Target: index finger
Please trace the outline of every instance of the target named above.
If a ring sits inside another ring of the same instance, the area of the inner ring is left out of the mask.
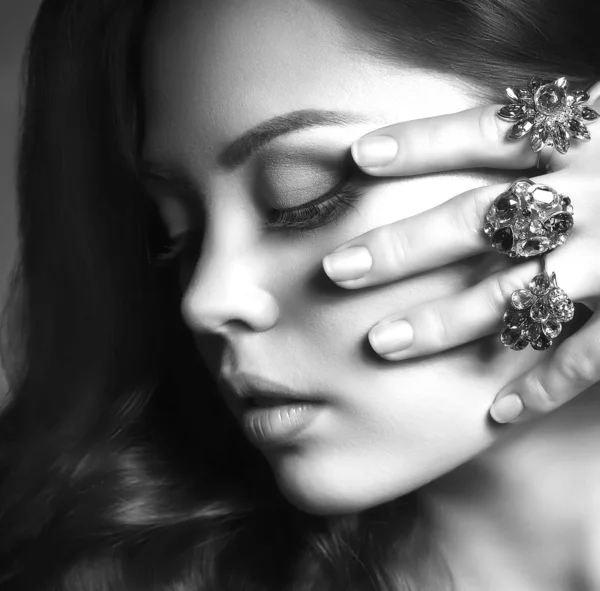
[[[351,152],[357,165],[366,173],[375,176],[405,176],[468,168],[527,169],[535,167],[538,160],[538,154],[532,150],[528,135],[517,140],[507,140],[507,134],[515,122],[502,119],[497,116],[497,111],[505,105],[492,104],[454,113],[429,118],[407,121],[380,128],[361,137],[352,146]],[[585,145],[580,142],[574,142],[566,155],[553,153],[550,168],[557,170],[569,164],[581,151]]]

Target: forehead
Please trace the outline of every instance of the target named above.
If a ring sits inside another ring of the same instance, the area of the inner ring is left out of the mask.
[[[355,49],[358,43],[341,10],[334,11],[318,0],[171,0],[161,2],[150,23],[144,48],[144,86],[149,142],[169,146],[175,158],[187,155],[204,156],[214,153],[240,134],[268,118],[301,109],[317,109],[362,112],[378,124],[438,114],[444,107],[447,112],[464,108],[447,88],[447,82],[399,63],[398,67],[377,62],[368,54]],[[442,90],[445,98],[443,104],[434,97]],[[429,103],[423,98],[430,90],[434,93]]]

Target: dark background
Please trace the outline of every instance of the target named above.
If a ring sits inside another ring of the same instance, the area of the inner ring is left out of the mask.
[[[6,300],[7,281],[16,252],[15,172],[15,155],[18,124],[20,75],[21,63],[29,30],[41,0],[0,0],[0,305]],[[0,366],[0,399],[6,391],[4,373]]]

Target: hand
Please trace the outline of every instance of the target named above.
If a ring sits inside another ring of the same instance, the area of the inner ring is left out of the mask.
[[[554,151],[548,169],[552,173],[532,178],[572,197],[575,204],[576,225],[568,241],[552,253],[549,271],[556,273],[560,285],[574,301],[584,303],[593,313],[587,323],[564,341],[535,367],[504,388],[497,396],[491,410],[492,417],[499,422],[508,422],[519,416],[519,421],[554,409],[583,391],[600,379],[600,245],[600,123],[590,124],[591,142],[574,141],[566,156]],[[334,266],[335,253],[324,258],[324,270],[338,285],[346,289],[355,289],[387,283],[481,253],[489,252],[492,246],[482,230],[485,216],[494,198],[510,185],[504,184],[470,190],[420,214],[374,229],[343,244],[334,250],[346,260],[339,275]],[[366,173],[376,176],[403,176],[477,167],[509,169],[530,169],[536,166],[537,154],[532,151],[527,137],[511,143],[504,138],[512,124],[497,117],[496,112],[503,105],[490,105],[449,115],[395,124],[372,132],[355,142],[351,151],[357,164]],[[369,333],[370,344],[385,360],[401,360],[442,351],[499,331],[502,317],[513,291],[526,288],[533,276],[540,272],[539,259],[535,257],[491,276],[458,294],[406,310],[377,324]],[[348,263],[350,251],[358,254],[354,271]],[[591,106],[598,110],[600,102]]]

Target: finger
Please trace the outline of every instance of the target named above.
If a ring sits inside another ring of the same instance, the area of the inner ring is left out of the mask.
[[[533,417],[550,412],[564,404],[600,380],[600,313],[595,313],[581,328],[562,343],[551,356],[544,360],[533,369],[502,390],[495,399],[490,411],[491,417],[498,422],[521,422]]]
[[[486,216],[494,200],[508,188],[508,184],[481,187],[465,192],[419,214],[382,226],[377,227],[340,245],[322,260],[323,269],[330,279],[345,289],[358,289],[387,283],[481,253],[486,250],[494,251],[490,241],[483,231]],[[560,193],[569,196],[576,207],[578,217],[583,213],[579,207],[580,202],[586,203],[583,197],[597,181],[588,175],[581,174],[573,176],[564,172],[531,178],[535,182],[542,180]]]
[[[356,164],[366,173],[375,176],[405,176],[459,169],[485,167],[522,170],[537,166],[538,154],[532,150],[529,134],[517,140],[509,140],[506,135],[516,122],[504,120],[497,116],[498,110],[505,105],[491,104],[447,115],[402,122],[377,129],[361,137],[353,144],[351,151]],[[585,150],[588,143],[574,140],[566,155],[554,151],[548,166],[548,170],[558,170],[568,165]]]
[[[534,259],[495,273],[473,286],[453,295],[405,310],[382,321],[373,327],[369,333],[369,340],[374,351],[387,360],[396,361],[435,353],[461,345],[502,330],[502,318],[509,307],[510,297],[514,291],[528,288],[530,282],[540,271],[540,262]],[[571,299],[579,299],[591,296],[594,290],[591,286],[600,284],[600,278],[595,278],[584,270],[589,268],[591,254],[586,261],[572,253],[582,251],[574,241],[570,248],[564,245],[564,252],[556,251],[552,255],[562,255],[552,259],[551,267],[555,270],[559,286],[566,290]],[[579,260],[579,265],[572,263]]]
[[[416,273],[440,266],[475,255],[490,248],[489,238],[483,232],[485,217],[494,199],[508,188],[510,184],[501,184],[470,190],[421,213],[371,230],[343,244],[323,259],[323,268],[330,279],[346,289],[356,289],[388,283]]]

